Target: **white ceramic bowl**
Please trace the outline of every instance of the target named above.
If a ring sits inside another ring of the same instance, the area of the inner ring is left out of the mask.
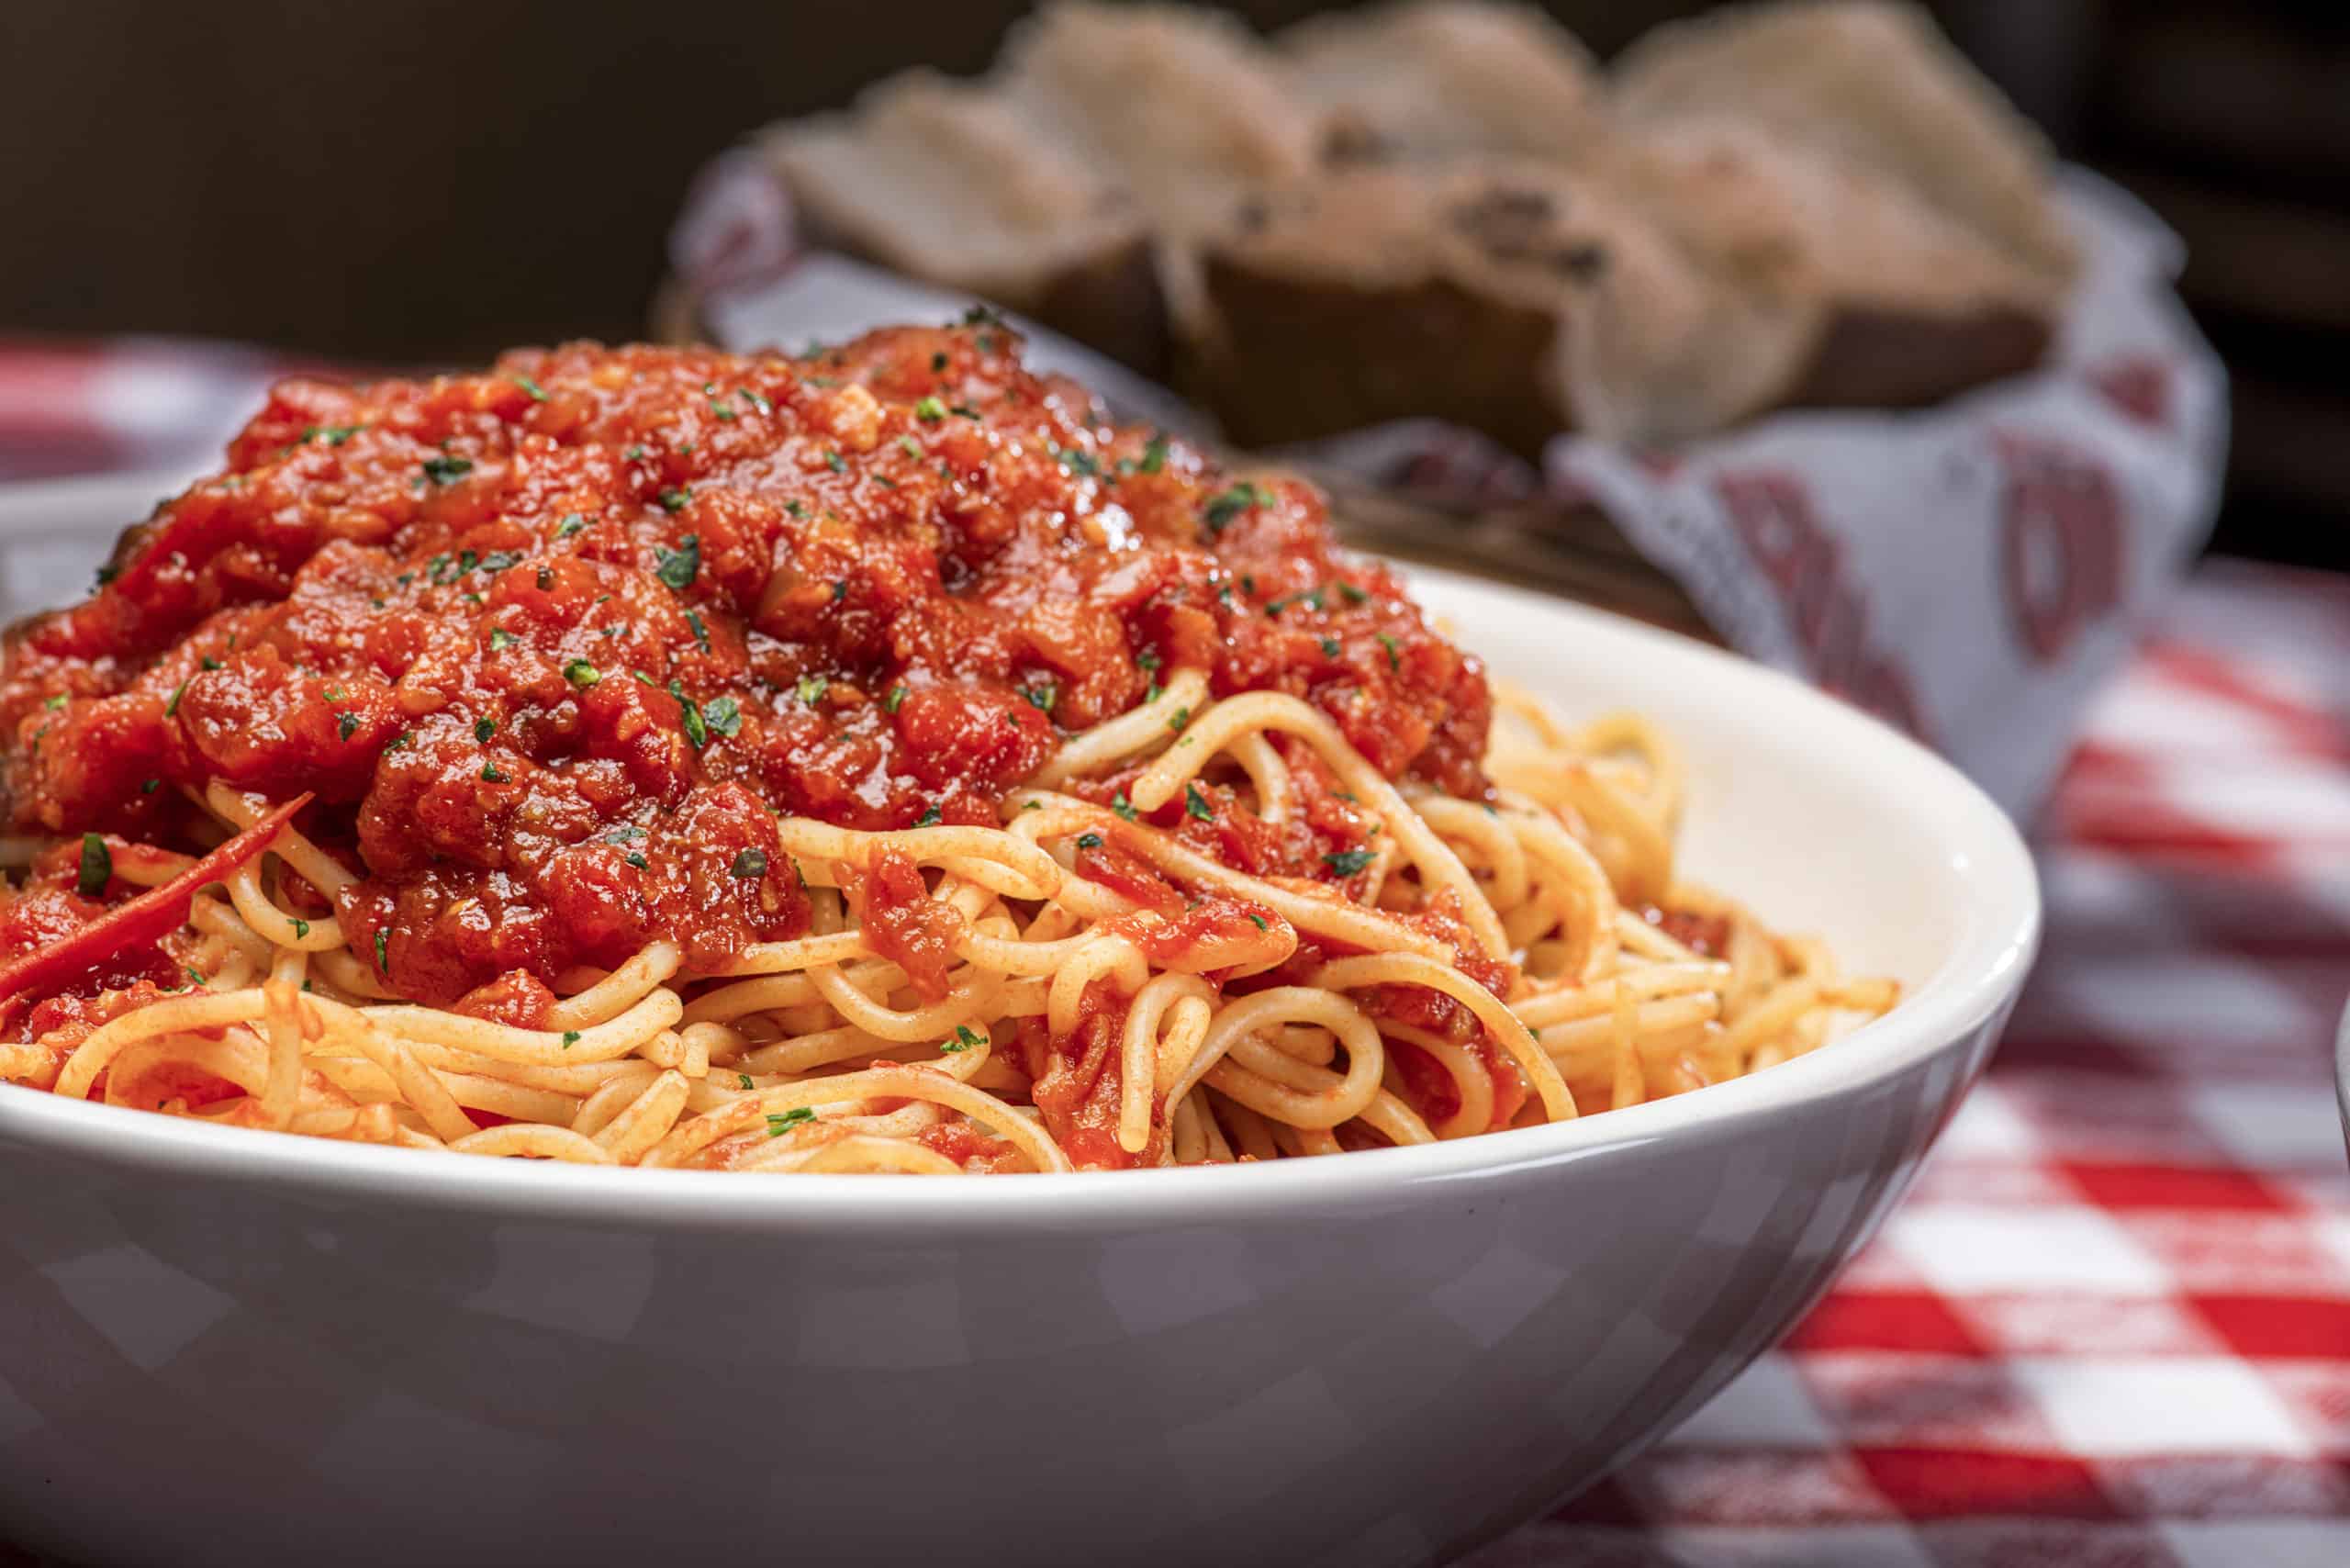
[[[0,1518],[23,1542],[82,1561],[242,1564],[699,1561],[1413,1563],[1465,1551],[1587,1484],[1687,1415],[1790,1326],[1869,1235],[1983,1063],[2030,963],[2039,919],[2031,863],[2001,812],[1941,762],[1836,701],[1713,651],[1602,615],[1432,573],[1419,585],[1495,667],[1578,711],[1637,704],[1670,725],[1693,764],[1686,864],[1789,926],[1825,932],[1853,968],[1898,974],[1911,992],[1892,1015],[1808,1058],[1694,1094],[1565,1126],[1265,1168],[946,1182],[563,1169],[408,1154],[217,1128],[0,1089]],[[0,539],[31,522],[52,554],[73,530],[139,514],[145,502],[86,487],[0,507]]]

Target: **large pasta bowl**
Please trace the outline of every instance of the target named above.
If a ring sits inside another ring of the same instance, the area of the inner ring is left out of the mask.
[[[1671,1428],[1783,1333],[1870,1235],[1985,1062],[2034,952],[2039,906],[2030,858],[2000,812],[1933,756],[1827,696],[1674,636],[1528,595],[1426,572],[1418,586],[1496,669],[1574,711],[1640,707],[1679,737],[1690,764],[1685,864],[1786,928],[1824,934],[1853,969],[1899,976],[1907,994],[1893,1013],[1815,1052],[1739,1081],[1599,1117],[1439,1145],[1242,1168],[941,1181],[567,1168],[382,1149],[219,1128],[0,1088],[0,1522],[19,1545],[88,1563],[637,1562],[646,1561],[1416,1563],[1460,1553],[1574,1492]],[[86,486],[0,507],[0,535],[39,552],[140,510]]]

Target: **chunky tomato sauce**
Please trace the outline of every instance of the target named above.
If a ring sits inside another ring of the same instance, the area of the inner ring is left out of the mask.
[[[1432,633],[1383,567],[1337,556],[1319,495],[1293,479],[1237,480],[1178,442],[1112,424],[1080,388],[1024,371],[1013,335],[984,318],[950,330],[892,330],[805,357],[583,344],[509,354],[489,373],[358,388],[289,380],[229,447],[228,465],[127,533],[90,599],[14,629],[0,685],[0,787],[12,832],[185,844],[194,810],[182,792],[218,778],[275,799],[317,792],[299,826],[361,874],[339,909],[354,952],[375,957],[396,992],[442,1004],[497,981],[484,1010],[531,1014],[543,994],[516,980],[617,964],[655,936],[682,942],[693,969],[806,929],[810,907],[772,826],[778,812],[866,829],[1000,821],[999,802],[1070,734],[1135,707],[1174,668],[1207,668],[1216,694],[1275,688],[1315,702],[1381,770],[1473,794],[1490,708],[1480,665]],[[1155,819],[1249,870],[1340,881],[1359,869],[1368,825],[1297,753],[1303,809],[1279,831],[1234,812],[1214,790],[1169,805]],[[129,890],[83,900],[62,860],[0,926],[0,944],[17,952]],[[891,935],[927,983],[942,935],[912,923]],[[137,959],[118,979],[170,979],[167,966]]]

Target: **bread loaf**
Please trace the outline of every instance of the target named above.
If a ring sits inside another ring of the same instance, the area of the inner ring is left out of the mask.
[[[1168,334],[1148,219],[1124,187],[1073,158],[991,93],[918,70],[865,93],[853,113],[788,124],[768,134],[762,146],[790,188],[803,236],[924,280],[990,299],[1157,375],[1168,367]]]

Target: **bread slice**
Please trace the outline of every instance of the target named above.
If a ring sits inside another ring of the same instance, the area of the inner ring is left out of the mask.
[[[2052,196],[2050,157],[2042,137],[1946,39],[1921,6],[1882,0],[1787,0],[1780,4],[1723,7],[1700,18],[1662,26],[1644,36],[1615,64],[1614,105],[1631,138],[1658,122],[1693,117],[1727,118],[1766,129],[1780,138],[1882,174],[2060,289],[2071,284],[2079,267],[2078,246]]]
[[[1786,379],[1756,406],[1903,408],[1925,405],[2036,364],[2051,341],[2063,302],[2062,286],[1874,167],[1848,163],[1740,118],[1707,116],[1650,125],[1612,145],[1603,170],[1607,186],[1673,237],[1685,254],[1753,319],[1772,323],[1757,333],[1785,347]]]
[[[1600,185],[1537,162],[1496,160],[1478,163],[1360,164],[1247,205],[1227,232],[1203,246],[1203,277],[1222,332],[1198,370],[1203,389],[1236,441],[1259,444],[1304,440],[1401,418],[1427,417],[1465,424],[1528,456],[1561,429],[1584,428],[1628,437],[1695,432],[1737,417],[1787,376],[1788,345],[1772,346],[1666,235]]]
[[[1146,214],[1123,187],[1058,147],[996,94],[916,70],[868,89],[852,112],[785,125],[767,134],[761,148],[788,183],[807,236],[912,276],[990,299],[1153,375],[1164,374],[1168,361],[1167,322]]]
[[[1298,91],[1323,115],[1323,149],[1329,157],[1438,157],[1494,152],[1556,159],[1572,157],[1605,132],[1606,91],[1589,53],[1576,39],[1530,6],[1476,0],[1402,0],[1366,11],[1325,13],[1286,28],[1275,39]]]

